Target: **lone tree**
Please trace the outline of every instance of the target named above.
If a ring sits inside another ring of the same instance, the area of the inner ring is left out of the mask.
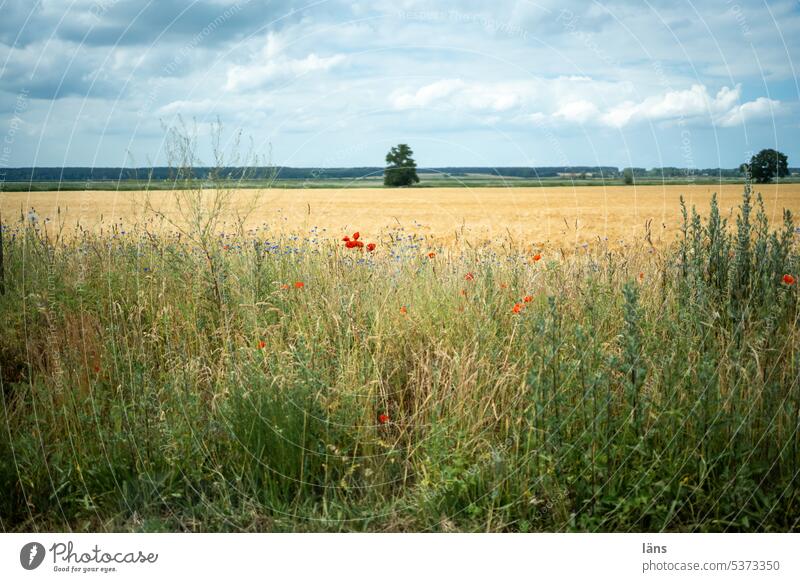
[[[778,151],[771,149],[764,149],[752,157],[749,163],[741,164],[740,169],[744,174],[757,183],[770,183],[774,177],[780,178],[788,175],[788,160],[786,155]]]
[[[632,185],[634,182],[634,174],[632,169],[630,168],[625,168],[623,172],[623,177],[625,186],[626,185]]]
[[[410,186],[419,181],[416,171],[416,163],[412,157],[413,152],[407,144],[398,144],[398,146],[394,147],[387,153],[386,158],[387,167],[384,172],[384,185],[388,186],[397,187]]]

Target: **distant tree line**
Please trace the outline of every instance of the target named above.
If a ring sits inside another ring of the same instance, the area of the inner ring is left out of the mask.
[[[471,174],[481,174],[505,177],[534,179],[541,178],[549,178],[567,175],[578,177],[583,174],[599,177],[614,178],[620,175],[620,168],[609,166],[549,166],[547,167],[446,167],[417,169],[418,173],[439,173],[454,176],[463,176]]]
[[[623,168],[622,175],[626,184],[633,184],[639,178],[672,178],[681,177],[685,178],[704,177],[733,178],[745,178],[749,181],[760,183],[767,183],[775,179],[779,179],[795,173],[800,173],[799,168],[788,168],[788,155],[773,149],[763,149],[751,157],[749,161],[742,164],[737,168],[733,169],[712,168],[704,169],[669,167],[664,167],[648,169],[633,167]]]
[[[141,168],[99,167],[34,167],[0,169],[0,180],[20,182],[35,181],[107,181],[130,180],[166,180],[175,178],[175,169],[167,167]],[[460,176],[472,174],[491,175],[499,177],[524,178],[534,179],[555,177],[566,174],[575,175],[590,174],[594,177],[616,178],[621,174],[619,168],[608,166],[557,166],[553,167],[456,167],[416,168],[417,174]],[[248,175],[254,179],[270,179],[274,174],[277,179],[291,180],[296,179],[314,180],[383,177],[385,167],[311,168],[300,168],[280,166],[248,169]],[[202,179],[207,178],[214,169],[210,167],[194,167],[193,176]],[[221,174],[235,177],[241,175],[243,168],[222,168]]]
[[[585,178],[620,179],[628,169],[634,179],[646,178],[651,179],[701,177],[724,178],[745,178],[744,167],[731,169],[719,168],[709,168],[705,169],[668,167],[647,169],[643,168],[620,168],[609,166],[549,166],[545,167],[453,167],[415,168],[418,175],[443,175],[456,177],[473,174],[488,175],[499,177],[530,179],[564,177],[580,179]],[[175,169],[166,167],[142,168],[37,167],[33,168],[0,168],[0,182],[56,182],[150,180],[161,181],[175,179]],[[308,180],[380,178],[384,176],[385,167],[319,168],[297,168],[280,166],[248,169],[248,178],[256,180]],[[214,168],[197,167],[192,169],[195,178],[207,179]],[[235,179],[242,175],[243,168],[222,168],[221,174]],[[787,168],[788,174],[800,173],[800,168]]]
[[[167,180],[176,179],[176,169],[168,167],[138,168],[67,167],[63,168],[51,167],[39,167],[35,168],[16,168],[0,169],[0,180],[11,181],[74,181]],[[241,176],[245,170],[249,179],[261,180],[272,179],[275,175],[276,179],[316,179],[323,180],[327,178],[356,178],[383,175],[383,167],[323,168],[259,167],[255,168],[228,167],[219,169],[210,167],[193,167],[192,176],[199,179],[206,179],[217,170],[222,177],[228,176],[235,179]]]
[[[636,178],[676,178],[699,177],[744,178],[746,174],[739,168],[690,168],[668,167],[657,167],[648,169],[637,167],[623,168],[622,172],[623,176],[628,171]],[[800,171],[800,169],[792,169],[795,171]]]

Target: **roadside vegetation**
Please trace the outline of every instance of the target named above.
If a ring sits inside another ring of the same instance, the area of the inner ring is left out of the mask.
[[[707,219],[684,205],[682,233],[664,249],[645,244],[619,251],[597,244],[567,255],[533,242],[498,240],[477,247],[437,248],[414,232],[308,232],[279,236],[264,228],[219,231],[218,218],[227,212],[224,188],[194,188],[187,173],[186,221],[177,225],[156,214],[101,234],[55,221],[48,225],[29,216],[3,218],[4,295],[0,295],[0,427],[0,527],[4,530],[157,531],[793,531],[800,526],[800,358],[797,231],[790,214],[770,225],[760,201],[746,186],[739,211],[731,222],[721,216],[714,200]]]

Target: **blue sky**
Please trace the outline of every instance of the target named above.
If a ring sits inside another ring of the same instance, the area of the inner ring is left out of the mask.
[[[310,167],[381,165],[387,148],[399,142],[411,143],[420,166],[616,165],[627,166],[734,167],[759,148],[774,147],[788,154],[790,165],[800,166],[800,3],[793,1],[721,0],[487,1],[187,0],[0,0],[0,166],[144,166],[164,163],[164,125],[175,124],[177,116],[196,121],[202,159],[209,163],[209,122],[219,117],[227,141],[241,129],[260,154],[279,164]]]

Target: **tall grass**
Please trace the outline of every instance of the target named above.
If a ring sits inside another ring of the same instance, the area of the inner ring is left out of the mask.
[[[0,296],[0,381],[3,385],[0,442],[0,524],[4,530],[225,531],[238,530],[415,531],[789,531],[800,525],[800,348],[797,285],[784,283],[783,274],[799,274],[798,252],[791,215],[771,229],[761,205],[746,189],[734,226],[721,216],[714,200],[708,219],[685,207],[681,237],[669,248],[616,252],[600,246],[566,258],[544,247],[540,262],[510,243],[454,250],[427,248],[425,239],[403,232],[361,233],[377,243],[375,253],[343,248],[340,233],[316,231],[295,237],[274,237],[267,228],[192,238],[147,221],[101,235],[80,230],[56,237],[22,218],[4,225],[6,295]]]

